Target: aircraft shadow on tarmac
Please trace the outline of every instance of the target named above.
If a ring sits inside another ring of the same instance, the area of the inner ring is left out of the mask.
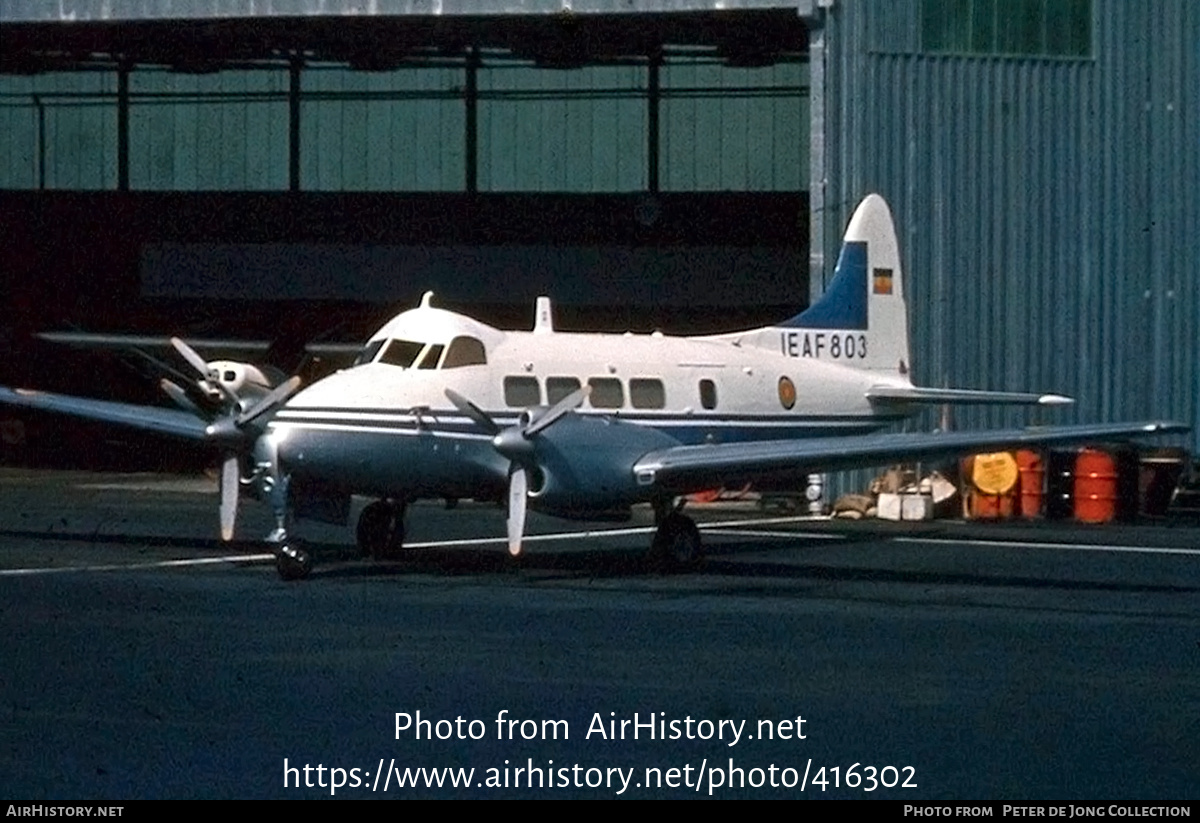
[[[329,560],[314,569],[312,579],[423,574],[460,575],[538,573],[566,578],[622,578],[687,576],[726,580],[783,579],[833,583],[859,582],[924,586],[971,586],[1122,593],[1200,594],[1200,588],[1187,586],[1131,584],[1107,581],[1072,580],[1025,576],[883,569],[863,566],[843,566],[740,560],[738,555],[765,553],[761,542],[723,543],[719,550],[713,550],[698,568],[666,573],[647,558],[641,549],[615,549],[530,552],[515,559],[500,551],[483,552],[475,549],[414,549],[395,561],[328,562],[340,556],[346,557],[344,547],[316,547],[318,558]],[[794,594],[794,590],[781,590],[779,594]]]
[[[765,544],[760,540],[726,540],[708,549],[708,556],[696,569],[666,571],[649,559],[641,547],[561,550],[541,549],[513,558],[503,551],[470,547],[408,549],[395,559],[380,561],[359,557],[357,548],[343,544],[310,543],[306,546],[318,562],[308,585],[319,584],[319,580],[430,574],[449,576],[518,574],[528,572],[572,578],[600,578],[693,576],[699,578],[808,580],[829,583],[865,583],[1012,588],[1123,593],[1200,594],[1200,587],[944,571],[904,570],[814,563],[776,562],[760,557],[780,548],[793,549],[830,544],[798,536],[793,542]],[[21,530],[0,530],[0,538],[81,543],[98,547],[122,545],[130,547],[187,549],[227,557],[245,554],[248,558],[268,552],[271,547],[259,541],[234,541],[227,543],[211,538]],[[839,546],[870,542],[870,534],[846,534]],[[741,559],[747,555],[757,555],[755,559]]]

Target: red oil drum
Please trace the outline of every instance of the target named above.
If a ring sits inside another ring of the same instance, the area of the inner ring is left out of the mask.
[[[1041,455],[1037,452],[1026,450],[1020,450],[1015,454],[1019,472],[1020,505],[1019,510],[1022,518],[1031,519],[1041,516],[1043,506],[1044,468]]]
[[[989,520],[1007,519],[1012,517],[1014,499],[1012,493],[1000,494],[988,494],[977,489],[970,488],[966,496],[968,517],[972,519]]]
[[[1108,452],[1087,448],[1080,451],[1076,457],[1074,484],[1074,515],[1078,521],[1088,523],[1107,523],[1113,520],[1116,513],[1118,482],[1116,459]]]

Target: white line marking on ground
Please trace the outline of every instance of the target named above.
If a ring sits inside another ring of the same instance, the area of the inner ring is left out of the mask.
[[[650,534],[656,530],[654,526],[645,526],[543,534],[525,535],[522,539],[522,543],[529,543],[570,540],[583,540],[602,537]],[[720,530],[743,526],[775,525],[805,522],[806,518],[800,517],[778,517],[750,520],[733,520],[696,524],[701,531],[716,532]],[[488,537],[412,543],[406,543],[404,547],[413,549],[451,547],[458,546],[507,544],[507,537]],[[793,532],[785,532],[786,536],[819,536]]]
[[[244,564],[271,561],[275,559],[275,554],[253,554],[181,559],[131,564],[111,564],[38,568],[0,569],[0,576],[17,576],[73,572],[122,571],[224,564]]]
[[[890,535],[878,535],[880,542],[970,546],[988,548],[1017,548],[1041,550],[1200,556],[1200,549],[1004,540],[998,539],[968,539]],[[227,564],[240,565],[270,562],[276,558],[273,553],[191,558],[127,564],[94,564],[90,565],[36,568],[0,569],[0,576],[22,576],[76,572],[128,571]],[[805,523],[811,519],[801,516],[741,520],[729,520],[698,524],[698,528],[707,533],[725,536],[747,536],[781,539],[844,541],[854,534],[792,531],[769,531],[750,527]],[[528,535],[523,538],[525,543],[586,540],[599,538],[652,534],[656,529],[652,526]],[[506,545],[506,537],[481,537],[475,538],[408,543],[404,548],[419,549],[471,546]]]
[[[724,536],[748,536],[779,539],[788,538],[810,540],[820,540],[839,541],[844,539],[843,535],[837,534],[784,531],[774,531],[720,527],[703,529],[706,533]]]
[[[1174,554],[1200,556],[1200,550],[1196,549],[1144,546],[1126,546],[1094,544],[1051,543],[1045,542],[968,539],[904,537],[899,536],[890,538],[891,542],[945,544],[988,547],[1003,547],[1054,550],[1068,550],[1119,553],[1164,554]]]
[[[276,556],[272,553],[195,558],[126,564],[94,564],[78,566],[8,569],[0,569],[0,576],[21,576],[75,572],[97,572],[213,565],[224,564],[246,564],[273,561]],[[653,533],[655,529],[649,526],[533,535],[527,535],[522,542],[530,543],[571,540],[586,540],[600,537],[623,536]],[[407,543],[405,549],[444,548],[464,546],[507,545],[507,537],[482,537],[463,539]],[[736,520],[699,524],[700,529],[712,532],[739,526],[770,525],[804,522],[804,517],[777,517],[752,520]],[[788,532],[780,532],[777,536],[798,537],[827,537],[834,540],[837,536]]]

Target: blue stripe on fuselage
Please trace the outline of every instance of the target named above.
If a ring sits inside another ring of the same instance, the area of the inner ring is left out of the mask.
[[[595,416],[614,417],[625,422],[652,427],[688,446],[710,442],[741,442],[871,433],[899,419],[904,415],[874,416],[839,415],[810,416],[732,415],[717,417],[690,415],[682,417],[642,414],[599,414]],[[367,411],[346,409],[286,409],[274,416],[273,425],[332,431],[406,435],[422,433],[452,438],[491,440],[470,418],[452,413],[425,412],[418,416],[407,412],[399,413],[376,409]],[[517,420],[493,416],[499,426],[513,425]]]

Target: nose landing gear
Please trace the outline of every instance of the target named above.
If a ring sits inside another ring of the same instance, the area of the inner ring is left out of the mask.
[[[290,539],[280,544],[276,552],[276,564],[278,573],[283,580],[288,581],[303,579],[312,571],[312,558],[302,542],[296,539]]]

